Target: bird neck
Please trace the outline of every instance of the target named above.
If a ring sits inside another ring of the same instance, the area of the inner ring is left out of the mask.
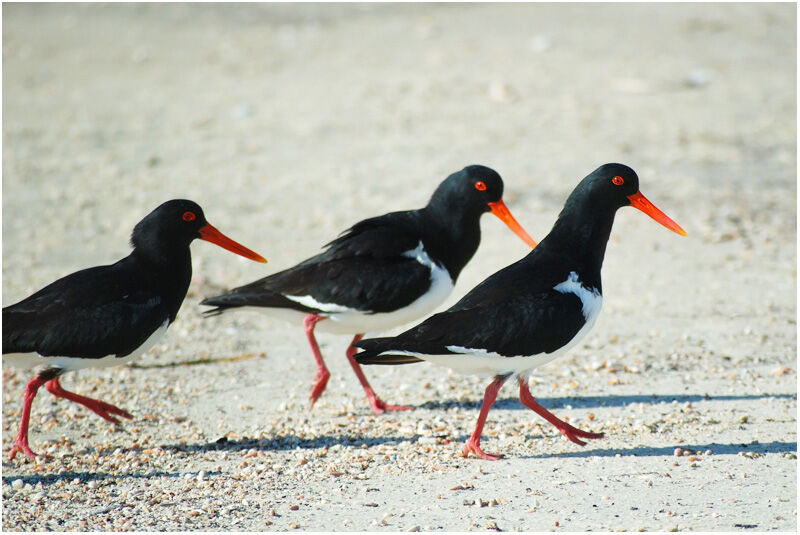
[[[181,305],[187,293],[192,274],[191,254],[188,246],[185,245],[181,247],[176,247],[167,254],[152,249],[136,247],[130,256],[136,262],[136,267],[142,275],[150,278],[149,283],[164,299],[170,314],[170,323],[174,320]]]
[[[442,263],[454,282],[462,270],[476,252],[480,242],[480,229],[479,220],[481,212],[475,213],[464,211],[463,206],[456,206],[448,207],[446,203],[441,202],[436,204],[430,204],[422,210],[425,247],[431,257]]]
[[[589,209],[574,205],[568,203],[562,211],[552,230],[537,247],[556,253],[569,259],[570,263],[575,266],[582,280],[601,291],[601,280],[600,273],[616,210],[607,208]]]

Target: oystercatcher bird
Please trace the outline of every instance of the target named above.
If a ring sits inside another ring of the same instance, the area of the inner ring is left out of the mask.
[[[354,358],[361,364],[404,364],[427,361],[460,371],[490,374],[495,377],[486,389],[476,427],[463,449],[464,456],[471,452],[484,459],[495,460],[500,456],[486,454],[480,448],[481,433],[488,411],[504,382],[513,374],[519,377],[520,401],[555,426],[563,435],[576,444],[585,445],[581,438],[600,439],[604,434],[583,431],[563,422],[536,402],[528,389],[527,376],[531,369],[554,360],[576,345],[590,330],[598,317],[602,302],[601,267],[616,211],[623,206],[633,206],[674,232],[685,236],[685,231],[641,195],[637,173],[627,166],[613,163],[601,166],[581,181],[568,198],[551,232],[526,257],[490,276],[447,311],[434,315],[419,325],[395,337],[363,340],[354,345],[364,350]]]
[[[11,451],[11,460],[20,451],[31,457],[35,456],[28,444],[28,428],[31,406],[38,389],[43,385],[52,394],[83,405],[111,423],[120,423],[116,416],[131,418],[129,413],[113,405],[64,390],[58,382],[64,372],[90,367],[105,367],[126,363],[150,349],[173,322],[188,290],[192,271],[189,244],[197,238],[211,242],[242,256],[260,262],[267,262],[264,258],[227,237],[207,222],[200,206],[189,200],[171,200],[160,205],[134,227],[131,238],[133,249],[130,255],[111,265],[93,267],[76,272],[54,282],[27,298],[2,310],[2,342],[3,362],[27,368],[43,364],[47,367],[26,385],[20,429]]]
[[[366,394],[373,413],[411,408],[388,404],[377,397],[353,356],[356,351],[352,345],[368,331],[379,331],[401,325],[423,317],[444,301],[450,293],[460,272],[475,253],[480,241],[479,219],[484,212],[492,212],[531,247],[537,245],[515,220],[502,200],[503,180],[493,169],[478,165],[471,165],[451,175],[440,184],[425,208],[391,213],[358,222],[327,245],[325,251],[293,267],[218,296],[206,299],[200,304],[218,307],[205,313],[211,316],[239,307],[256,307],[284,319],[303,322],[307,339],[316,361],[317,371],[309,397],[312,406],[323,392],[330,376],[314,336],[315,327],[334,333],[355,335],[345,354]]]

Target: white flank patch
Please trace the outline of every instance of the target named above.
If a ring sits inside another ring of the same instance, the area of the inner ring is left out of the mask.
[[[602,297],[598,290],[594,288],[590,290],[581,285],[577,273],[571,272],[565,281],[554,286],[554,290],[564,293],[572,293],[579,297],[582,303],[582,310],[585,320],[585,324],[568,343],[551,353],[541,353],[534,355],[505,356],[479,348],[469,348],[453,345],[445,347],[454,354],[429,355],[405,351],[388,350],[380,354],[397,354],[414,356],[438,365],[447,367],[461,372],[494,375],[519,374],[553,361],[567,352],[586,336],[594,325],[601,309]]]
[[[449,296],[454,286],[448,271],[437,264],[428,256],[421,241],[415,249],[404,252],[402,256],[414,259],[430,270],[431,285],[427,292],[405,307],[391,312],[379,313],[358,310],[331,303],[322,303],[310,296],[284,296],[289,299],[305,306],[311,307],[322,311],[319,315],[328,319],[317,324],[315,330],[340,334],[351,334],[381,331],[403,325],[427,316]],[[252,307],[271,316],[296,323],[302,320],[306,313],[286,309],[262,307]]]
[[[572,272],[568,275],[568,279],[552,288],[561,293],[573,293],[580,299],[583,305],[582,312],[586,320],[587,324],[593,325],[596,319],[599,314],[602,302],[602,296],[596,288],[589,289],[583,286],[579,280],[576,272]]]
[[[314,297],[309,295],[303,296],[298,296],[284,295],[285,298],[307,307],[317,309],[327,313],[339,313],[358,312],[354,309],[352,309],[340,305],[328,303],[324,303],[317,301]]]
[[[146,352],[156,344],[166,331],[169,324],[168,318],[160,327],[155,330],[141,346],[125,357],[118,357],[111,355],[100,358],[80,358],[59,356],[47,357],[32,353],[10,353],[2,356],[3,365],[7,363],[13,366],[28,369],[41,365],[45,365],[60,368],[66,371],[76,370],[91,367],[109,367],[124,364],[131,361]]]

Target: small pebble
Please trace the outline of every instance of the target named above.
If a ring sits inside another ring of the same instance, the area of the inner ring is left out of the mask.
[[[708,84],[712,81],[712,77],[711,73],[705,70],[701,69],[695,69],[689,73],[684,79],[684,84],[688,87],[697,88],[702,87]]]
[[[490,83],[488,95],[490,100],[497,103],[507,103],[511,101],[513,97],[511,89],[508,85],[502,82],[497,81]]]

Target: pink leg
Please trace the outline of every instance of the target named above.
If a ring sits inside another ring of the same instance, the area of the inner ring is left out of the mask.
[[[324,362],[313,332],[316,323],[325,319],[315,314],[309,314],[304,319],[304,326],[307,338],[316,362],[317,370],[309,397],[310,405],[312,407],[324,391],[330,376],[330,373]]]
[[[583,446],[587,443],[576,437],[592,439],[598,439],[603,437],[604,433],[595,433],[584,431],[574,427],[558,418],[536,402],[529,390],[526,379],[519,378],[520,390],[520,401],[527,407],[541,416],[556,427],[563,435],[571,441],[579,445]]]
[[[480,448],[480,440],[484,424],[490,408],[497,396],[498,392],[509,376],[498,376],[486,388],[480,413],[473,433],[462,450],[462,456],[466,457],[470,452],[474,453],[477,457],[487,460],[496,460],[500,459],[500,455],[492,455],[484,453]]]
[[[18,452],[23,452],[28,458],[33,458],[37,455],[30,449],[28,442],[28,430],[31,407],[33,401],[39,388],[49,380],[48,376],[41,374],[36,377],[27,383],[24,395],[24,403],[20,426],[18,434],[11,449],[10,460],[14,458]]]
[[[360,340],[363,335],[356,334],[346,352],[346,355],[360,383],[366,394],[370,406],[374,414],[380,414],[386,411],[395,411],[410,410],[412,407],[400,405],[391,405],[386,403],[377,397],[366,378],[359,364],[355,361],[354,356],[358,350],[352,345]]]
[[[64,390],[59,383],[59,378],[57,377],[52,379],[45,384],[45,388],[54,396],[78,403],[86,407],[108,421],[117,424],[121,422],[110,414],[114,414],[126,418],[132,418],[131,414],[113,405],[101,401],[86,397]]]

